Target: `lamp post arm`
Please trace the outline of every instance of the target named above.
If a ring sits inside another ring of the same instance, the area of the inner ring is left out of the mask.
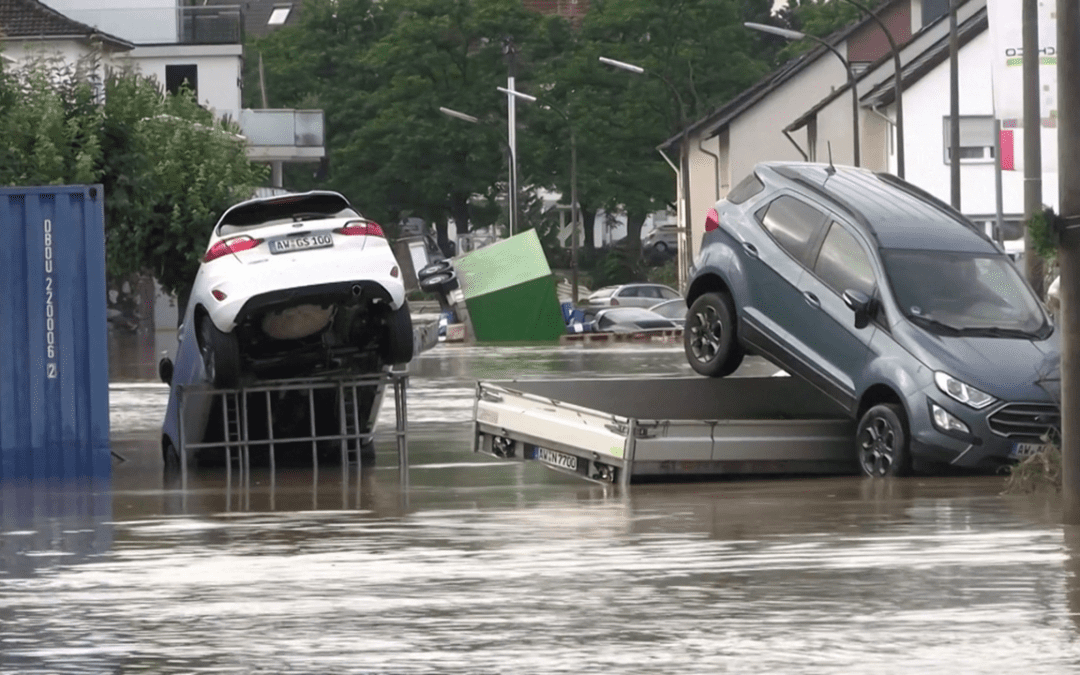
[[[871,17],[883,32],[891,48],[894,64],[894,84],[896,104],[897,162],[897,176],[903,179],[905,175],[905,155],[902,92],[902,66],[899,47],[885,23],[876,12],[858,0],[844,0]]]

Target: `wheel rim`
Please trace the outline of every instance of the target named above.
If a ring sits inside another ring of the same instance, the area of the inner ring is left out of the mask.
[[[690,343],[692,352],[695,358],[702,362],[712,361],[718,354],[723,333],[723,325],[715,308],[708,306],[699,311],[694,313],[690,325]]]
[[[211,343],[212,337],[208,317],[200,325],[200,332],[202,339],[201,352],[207,377],[212,383],[215,378],[216,372],[216,367],[214,353]]]
[[[445,273],[441,273],[436,275],[431,276],[426,279],[426,283],[433,286],[436,285],[440,285],[446,282],[451,278],[449,274]]]
[[[870,420],[863,430],[860,436],[860,449],[861,461],[864,469],[870,476],[884,476],[889,474],[890,470],[896,459],[897,447],[897,433],[890,421],[883,416],[877,415]]]

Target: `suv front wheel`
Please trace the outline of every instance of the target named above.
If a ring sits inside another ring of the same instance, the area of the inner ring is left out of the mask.
[[[685,353],[692,368],[700,374],[712,377],[723,377],[736,371],[745,356],[745,351],[737,339],[735,328],[735,313],[730,295],[726,293],[705,293],[695,300],[687,314],[683,336]]]
[[[859,421],[857,432],[857,441],[860,467],[865,475],[873,477],[902,476],[910,473],[909,437],[903,409],[898,404],[884,403],[873,406],[867,410]]]

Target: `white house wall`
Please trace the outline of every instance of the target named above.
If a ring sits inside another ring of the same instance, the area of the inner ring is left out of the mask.
[[[44,0],[44,4],[75,20],[95,27],[102,31],[135,43],[150,44],[173,43],[178,41],[177,16],[177,0]]]
[[[907,179],[946,202],[951,202],[950,166],[944,162],[944,119],[950,113],[949,64],[947,59],[904,92]],[[983,32],[962,48],[959,57],[960,82],[959,87],[961,116],[994,114],[991,84],[990,32]],[[969,215],[995,213],[995,182],[993,161],[978,164],[964,163],[961,169],[961,211]],[[1024,213],[1023,172],[1005,171],[1003,175],[1003,210],[1006,215]],[[1058,199],[1057,173],[1043,175],[1043,202],[1057,209]],[[1023,152],[1019,146],[1015,152]]]
[[[827,96],[834,87],[846,81],[846,71],[840,61],[827,53],[759,101],[732,121],[727,130],[717,138],[706,139],[703,143],[706,148],[726,159],[720,168],[721,184],[717,189],[714,158],[698,148],[699,135],[690,138],[690,208],[692,255],[696,258],[704,231],[705,213],[710,208],[761,161],[802,161],[803,157],[781,131],[804,113],[809,106]],[[834,147],[834,161],[847,163],[851,161],[850,141],[846,149]],[[805,129],[793,135],[802,147],[806,147]],[[678,163],[677,155],[671,159]]]
[[[127,53],[124,58],[136,65],[144,75],[153,76],[164,86],[167,65],[197,65],[198,100],[202,104],[213,109],[218,116],[228,115],[234,119],[238,119],[241,102],[242,64],[242,47],[238,45],[170,45],[166,46],[141,46]]]

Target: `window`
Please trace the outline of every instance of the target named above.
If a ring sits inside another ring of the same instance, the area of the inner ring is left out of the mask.
[[[761,220],[764,227],[775,239],[779,245],[797,259],[806,262],[813,241],[824,223],[825,215],[809,205],[790,196],[781,196],[769,204]]]
[[[660,288],[659,290],[661,298],[668,299],[674,299],[681,298],[682,296],[670,289],[664,288]]]
[[[995,144],[994,140],[994,122],[992,116],[962,116],[959,121],[960,133],[960,141],[959,156],[961,163],[988,163],[993,161]],[[944,164],[950,164],[951,140],[951,131],[950,116],[943,117]]]
[[[197,67],[194,63],[189,65],[165,65],[166,85],[166,90],[170,93],[175,95],[178,94],[182,86],[186,85],[198,100]]]
[[[747,176],[729,192],[726,198],[730,202],[736,204],[741,204],[751,197],[761,192],[765,187],[753,172]]]
[[[288,6],[275,7],[271,13],[267,23],[270,26],[278,26],[282,25],[286,22],[291,11],[291,5],[286,5]]]
[[[833,222],[823,243],[814,268],[816,274],[828,286],[841,295],[847,290],[858,290],[869,296],[873,295],[875,280],[873,269],[868,255],[852,233],[838,223]]]

